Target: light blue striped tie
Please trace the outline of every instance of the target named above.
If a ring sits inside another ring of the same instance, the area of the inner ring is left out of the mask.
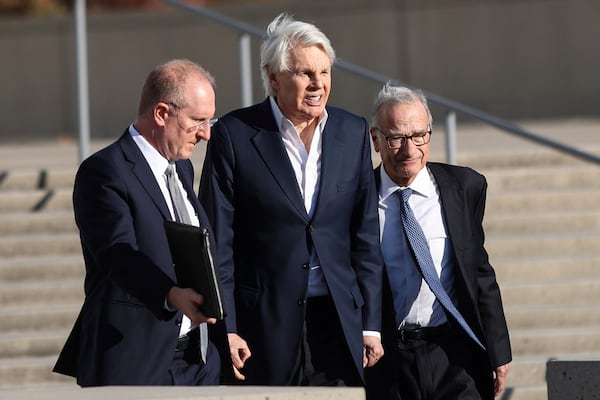
[[[185,200],[179,186],[178,178],[175,173],[175,165],[170,162],[165,172],[167,179],[167,184],[173,205],[176,219],[179,222],[191,225],[193,224],[186,207]],[[198,328],[200,335],[200,344],[201,356],[204,363],[206,363],[206,357],[208,345],[208,340],[207,323],[201,323]]]
[[[411,209],[408,200],[414,190],[407,188],[405,189],[396,191],[400,196],[401,208],[400,206],[402,220],[405,233],[416,260],[421,273],[424,279],[437,299],[441,304],[454,318],[461,326],[468,335],[483,349],[485,348],[464,319],[451,300],[438,277],[426,238]]]

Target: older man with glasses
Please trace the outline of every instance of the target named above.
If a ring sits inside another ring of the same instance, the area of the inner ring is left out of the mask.
[[[385,266],[383,300],[383,332],[385,355],[375,367],[367,372],[367,398],[374,400],[421,399],[458,400],[480,399],[491,400],[503,390],[511,359],[510,342],[498,285],[484,245],[483,221],[487,184],[484,177],[472,169],[429,161],[432,118],[426,99],[421,92],[387,83],[377,95],[371,121],[371,135],[374,149],[381,154],[382,164],[374,172],[379,195],[380,240]]]

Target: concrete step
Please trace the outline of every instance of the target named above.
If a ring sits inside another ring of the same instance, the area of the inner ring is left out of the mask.
[[[544,356],[536,356],[522,357],[516,356],[513,352],[513,360],[510,364],[509,374],[507,378],[507,385],[514,386],[529,386],[539,384],[545,381],[546,365],[548,358]]]
[[[61,304],[22,306],[2,307],[0,310],[0,317],[3,322],[0,328],[0,334],[13,333],[18,334],[22,334],[34,331],[45,331],[62,330],[67,331],[71,329],[81,308],[80,303],[79,305],[74,304]]]
[[[511,346],[514,355],[521,357],[534,356],[550,358],[555,358],[560,354],[579,355],[583,355],[594,352],[597,352],[600,347],[600,321],[590,321],[587,327],[543,329],[521,329],[510,331]]]
[[[495,399],[502,400],[547,400],[547,387],[545,383],[543,384],[534,385],[530,386],[510,387],[506,389],[505,393]]]
[[[528,151],[515,151],[514,148],[506,151],[479,152],[472,152],[464,151],[458,154],[458,164],[462,165],[466,165],[481,171],[504,169],[526,168],[535,167],[552,167],[552,168],[576,165],[580,166],[585,165],[584,161],[575,158],[552,150],[547,150],[539,148]],[[436,152],[435,156],[437,160],[444,160],[445,156],[444,152]]]
[[[545,382],[547,362],[551,360],[578,360],[587,361],[600,359],[600,354],[597,350],[584,353],[580,353],[572,354],[568,353],[564,354],[557,354],[555,353],[551,356],[546,355],[536,356],[523,356],[513,355],[513,360],[510,365],[510,371],[507,380],[509,385],[514,386],[529,386],[538,384]]]
[[[0,282],[31,282],[49,280],[72,279],[80,278],[83,281],[85,269],[82,254],[74,254],[72,255],[44,256],[45,257],[26,257],[4,258],[0,258]]]
[[[36,256],[40,257],[62,255],[72,255],[81,253],[80,241],[78,233],[39,234],[25,234],[0,237],[0,255],[7,258],[14,257],[27,257]]]
[[[594,209],[584,210],[551,211],[532,213],[512,213],[507,215],[498,213],[487,215],[484,221],[484,226],[487,236],[498,234],[504,235],[517,234],[562,233],[572,233],[594,231],[600,231],[600,207]]]
[[[564,328],[568,327],[572,328],[587,327],[592,320],[600,323],[600,303],[593,303],[591,304],[582,304],[570,305],[566,304],[552,305],[540,305],[526,306],[520,305],[505,307],[505,312],[508,325],[510,331],[525,329],[545,329]]]
[[[71,280],[49,281],[44,281],[20,283],[8,283],[0,282],[0,307],[31,306],[37,305],[66,304],[77,304],[81,305],[83,301],[83,282],[80,278]]]
[[[0,236],[7,235],[14,235],[29,234],[33,232],[38,233],[55,233],[76,232],[77,230],[72,210],[67,209],[65,210],[33,212],[22,212],[0,213]]]
[[[213,400],[364,400],[364,389],[356,387],[331,387],[319,386],[287,387],[238,385],[224,386],[204,386],[200,388],[191,386],[111,386],[93,387],[81,389],[73,384],[60,384],[15,388],[7,388],[0,391],[0,397],[13,400],[107,400]]]
[[[19,168],[9,169],[1,171],[0,190],[25,190],[48,189],[65,189],[72,188],[76,172],[76,167],[54,167],[49,169],[43,168]]]
[[[596,255],[600,254],[600,231],[590,231],[586,232],[538,234],[513,234],[491,235],[487,236],[486,247],[488,252],[492,258],[513,257],[521,257],[528,258],[538,256],[564,256],[568,254],[579,255]]]
[[[582,186],[566,189],[539,189],[535,190],[528,188],[518,190],[489,192],[487,197],[486,214],[486,218],[492,217],[497,213],[507,215],[515,213],[519,215],[524,215],[528,213],[536,213],[541,211],[550,212],[562,212],[568,209],[569,211],[582,210],[597,210],[600,203],[600,191],[598,188]]]
[[[600,279],[572,279],[563,281],[539,283],[523,283],[505,284],[501,286],[502,298],[505,307],[544,306],[565,304],[566,305],[578,305],[595,304],[600,303]]]
[[[4,212],[30,212],[41,211],[64,210],[72,210],[72,188],[64,189],[40,189],[0,191],[0,209]]]
[[[30,332],[24,333],[4,333],[0,334],[0,358],[38,357],[53,356],[58,354],[66,341],[69,331],[60,330],[56,331],[45,330],[38,333]]]
[[[580,188],[584,187],[591,188],[600,188],[600,168],[594,166],[584,165],[571,165],[567,166],[561,166],[560,169],[550,169],[546,167],[534,167],[507,169],[506,170],[494,169],[485,172],[488,183],[490,193],[518,190],[553,189],[557,189]]]
[[[2,191],[0,197],[0,206],[3,212],[18,212],[27,211],[31,212],[36,210],[43,205],[48,197],[52,196],[51,190],[33,189],[31,190],[20,190]]]
[[[479,171],[487,172],[491,170],[511,170],[515,169],[557,166],[566,167],[574,165],[581,165],[581,161],[575,158],[551,150],[537,149],[533,149],[528,151],[512,151],[464,152],[458,156],[458,165],[466,165]]]
[[[6,388],[15,387],[22,388],[36,385],[57,384],[75,384],[74,378],[69,377],[59,374],[53,373],[52,369],[57,359],[57,355],[40,357],[4,358],[0,359],[0,388]],[[52,390],[53,385],[49,385],[49,390]]]
[[[547,358],[543,357],[531,357],[525,358],[519,357],[515,357],[510,365],[509,373],[506,384],[507,388],[503,395],[496,399],[517,400],[547,400],[546,369]]]
[[[491,256],[498,280],[501,284],[520,283],[532,283],[536,282],[540,284],[560,280],[571,279],[576,276],[581,279],[596,278],[600,278],[600,254],[596,255],[573,255],[569,254],[560,256],[543,256],[531,258],[506,258]]]

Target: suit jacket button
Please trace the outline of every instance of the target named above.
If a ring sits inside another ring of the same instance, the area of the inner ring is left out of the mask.
[[[303,265],[302,263],[302,269],[308,270],[307,269],[309,268],[309,264],[308,263],[304,263]]]
[[[312,224],[308,225],[307,228],[308,232],[313,232],[315,228],[314,227]]]
[[[182,321],[183,320],[178,319],[175,321],[177,326],[180,327],[181,327]]]
[[[304,305],[305,303],[306,305],[306,299],[302,299],[298,300],[297,304],[300,306]]]

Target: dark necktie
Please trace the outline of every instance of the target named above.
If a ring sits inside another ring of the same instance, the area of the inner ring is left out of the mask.
[[[437,274],[427,241],[423,232],[415,217],[413,212],[408,203],[408,200],[413,190],[409,188],[396,191],[399,195],[401,204],[400,211],[404,230],[409,243],[417,262],[417,265],[425,281],[442,306],[448,311],[461,326],[468,335],[483,349],[485,348],[464,319],[449,297],[440,280]]]
[[[179,222],[191,225],[193,224],[186,207],[185,200],[179,186],[178,179],[175,173],[175,165],[170,162],[165,172],[167,179],[167,183],[173,206],[176,219]],[[198,328],[200,335],[200,344],[201,356],[204,363],[206,363],[206,356],[208,344],[208,336],[206,323],[201,323]]]

